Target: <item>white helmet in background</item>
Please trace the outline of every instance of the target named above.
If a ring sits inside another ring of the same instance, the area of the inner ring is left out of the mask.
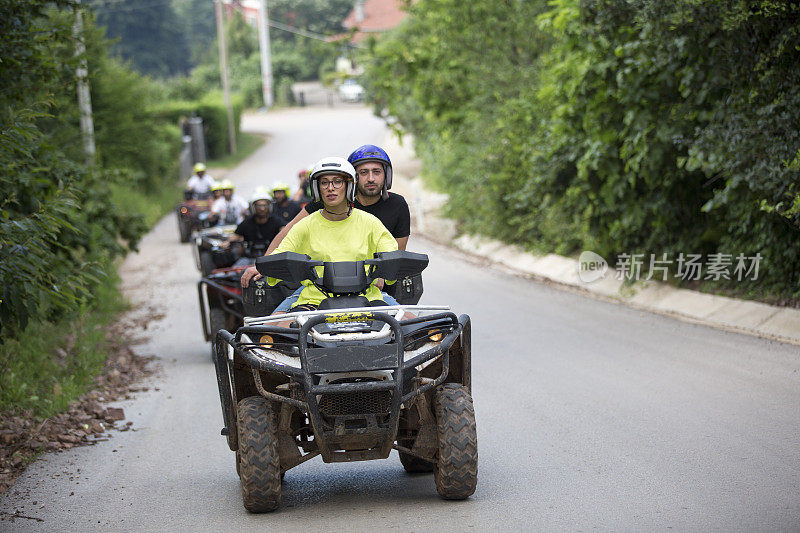
[[[269,190],[263,187],[259,187],[253,193],[250,198],[249,204],[251,213],[255,215],[256,211],[254,205],[258,201],[266,201],[268,206],[268,213],[272,211],[272,198]]]
[[[351,203],[354,202],[357,183],[357,175],[354,167],[346,159],[339,157],[327,157],[318,161],[314,166],[309,178],[312,195],[315,201],[321,201],[322,198],[319,186],[319,180],[322,176],[329,175],[336,175],[341,176],[347,179],[345,198]]]

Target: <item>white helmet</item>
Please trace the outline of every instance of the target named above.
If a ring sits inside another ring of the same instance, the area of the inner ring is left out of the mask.
[[[355,169],[346,159],[339,157],[327,157],[318,161],[314,166],[309,178],[312,195],[315,201],[321,201],[321,195],[318,183],[320,177],[333,174],[343,176],[348,178],[345,197],[351,204],[354,200],[357,183],[357,175]]]
[[[253,193],[251,197],[249,202],[251,213],[255,215],[255,210],[254,206],[255,202],[263,200],[268,202],[268,212],[272,212],[272,200],[270,192],[266,189],[262,187],[258,187]]]

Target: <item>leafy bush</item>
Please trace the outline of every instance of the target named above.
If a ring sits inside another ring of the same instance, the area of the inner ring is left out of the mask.
[[[620,0],[564,0],[499,3],[486,0],[464,3],[453,0],[432,0],[411,5],[411,16],[395,32],[373,44],[366,57],[368,90],[379,113],[394,115],[405,130],[412,132],[427,175],[451,196],[447,211],[469,231],[481,232],[542,251],[568,253],[590,248],[611,259],[622,253],[718,253],[762,255],[762,277],[745,292],[800,298],[800,134],[795,126],[800,120],[800,48],[800,5],[767,1],[733,4],[719,0],[655,2]]]
[[[0,0],[0,29],[5,37],[0,44],[0,155],[0,328],[0,342],[18,335],[30,321],[53,320],[91,304],[113,258],[135,247],[146,227],[140,214],[117,206],[111,201],[113,189],[126,188],[130,195],[161,195],[164,185],[175,180],[177,127],[155,118],[150,108],[161,93],[148,79],[135,74],[107,56],[107,42],[87,17],[84,35],[94,106],[94,120],[98,157],[95,166],[85,166],[75,88],[75,41],[73,36],[74,4],[70,2]]]
[[[221,92],[208,92],[198,101],[176,101],[166,102],[158,112],[158,116],[171,122],[177,123],[190,117],[197,116],[203,118],[203,128],[207,150],[207,157],[210,159],[222,157],[230,152],[228,144],[228,125],[227,112],[223,102]],[[235,130],[238,136],[240,120],[243,107],[241,97],[237,96],[233,100]]]

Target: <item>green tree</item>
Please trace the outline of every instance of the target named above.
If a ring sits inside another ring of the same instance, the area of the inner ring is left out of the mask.
[[[269,0],[269,14],[271,19],[293,27],[325,35],[336,34],[343,31],[341,23],[353,7],[353,0]],[[289,41],[293,40],[292,34],[281,30],[273,31],[274,37],[279,40]]]
[[[215,46],[216,32],[215,24],[214,3],[208,0],[173,0],[172,4],[190,53],[190,64],[194,66],[200,64],[211,48]]]
[[[367,55],[367,82],[378,113],[395,116],[404,129],[413,133],[427,174],[451,195],[448,211],[469,231],[483,232],[536,249],[565,253],[590,248],[612,257],[619,253],[760,253],[764,259],[761,279],[746,290],[800,297],[800,165],[798,161],[800,104],[798,26],[799,5],[768,0],[730,3],[719,0],[686,0],[654,3],[643,0],[554,0],[550,2],[507,2],[431,0],[412,4],[407,22],[371,47]]]
[[[93,299],[93,292],[110,260],[135,245],[145,228],[141,216],[111,203],[112,189],[116,186],[132,191],[149,188],[156,190],[171,179],[178,128],[156,120],[149,108],[160,95],[151,83],[107,57],[107,44],[87,16],[85,33],[80,36],[86,43],[94,103],[94,121],[97,134],[98,164],[92,168],[84,167],[78,122],[73,27],[75,3],[71,2],[0,0],[0,28],[4,35],[0,52],[0,169],[0,339],[16,334],[31,319],[50,319],[74,310]]]
[[[190,66],[190,56],[185,33],[175,30],[182,27],[170,2],[142,2],[135,0],[92,0],[89,4],[97,17],[97,24],[105,28],[108,36],[118,40],[113,47],[115,53],[123,59],[131,62],[139,72],[163,78],[187,72]]]

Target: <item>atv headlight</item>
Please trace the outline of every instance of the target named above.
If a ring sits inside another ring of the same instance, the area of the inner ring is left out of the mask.
[[[429,339],[434,342],[438,342],[442,340],[443,336],[443,333],[439,331],[433,330],[429,330],[427,333]]]
[[[270,335],[262,335],[259,340],[259,344],[263,345],[266,348],[271,348],[274,341],[273,337]]]

